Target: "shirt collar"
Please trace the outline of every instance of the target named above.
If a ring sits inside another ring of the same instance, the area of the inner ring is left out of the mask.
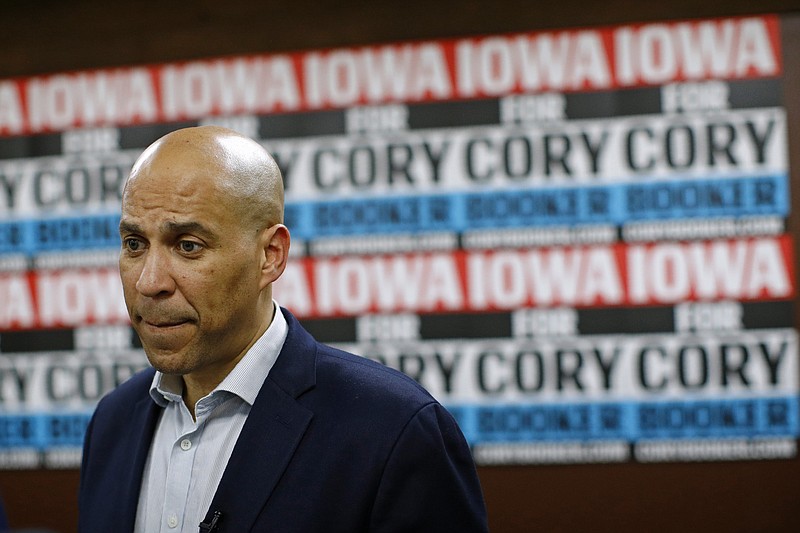
[[[288,333],[288,326],[285,318],[279,306],[273,300],[274,312],[273,319],[269,327],[247,352],[234,368],[209,395],[213,394],[217,391],[226,391],[238,396],[252,406],[264,382],[275,362],[282,348]],[[169,402],[182,401],[183,381],[180,375],[168,375],[156,370],[150,389],[150,395],[155,402],[162,407],[166,407]]]

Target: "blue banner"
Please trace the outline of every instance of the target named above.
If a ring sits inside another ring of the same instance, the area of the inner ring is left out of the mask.
[[[540,404],[459,405],[449,407],[471,445],[496,442],[579,441],[589,442],[594,441],[623,440],[634,442],[647,439],[682,439],[778,436],[793,437],[800,435],[800,419],[798,415],[798,397],[787,397],[717,400],[640,402]]]
[[[86,429],[91,417],[91,411],[84,413],[54,413],[8,414],[0,415],[0,450],[19,448],[33,448],[42,450],[59,447],[81,447]]]

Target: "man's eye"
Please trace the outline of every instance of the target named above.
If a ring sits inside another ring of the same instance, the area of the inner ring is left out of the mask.
[[[129,251],[134,252],[139,251],[143,247],[142,243],[139,239],[133,238],[127,238],[123,240],[124,247]]]
[[[191,241],[180,241],[179,248],[182,252],[187,253],[193,253],[198,251],[202,248],[198,243]]]

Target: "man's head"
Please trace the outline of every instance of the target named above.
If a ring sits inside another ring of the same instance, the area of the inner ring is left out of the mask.
[[[209,126],[174,131],[149,146],[135,163],[123,192],[120,230],[122,242],[120,269],[126,303],[131,319],[152,365],[163,372],[193,377],[216,386],[268,326],[273,311],[271,285],[284,271],[289,247],[289,232],[283,224],[283,187],[280,172],[274,160],[258,143],[227,129]]]

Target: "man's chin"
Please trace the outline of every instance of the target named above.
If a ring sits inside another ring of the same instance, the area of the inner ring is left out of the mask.
[[[155,342],[151,339],[142,338],[142,345],[149,362],[155,369],[167,374],[171,374],[182,375],[188,372],[187,365],[189,359],[187,355],[188,349],[186,343],[165,343],[162,339],[158,339],[162,342]]]
[[[145,350],[150,365],[158,371],[164,374],[169,375],[181,376],[190,372],[191,368],[186,365],[185,358],[177,354],[153,353]]]

